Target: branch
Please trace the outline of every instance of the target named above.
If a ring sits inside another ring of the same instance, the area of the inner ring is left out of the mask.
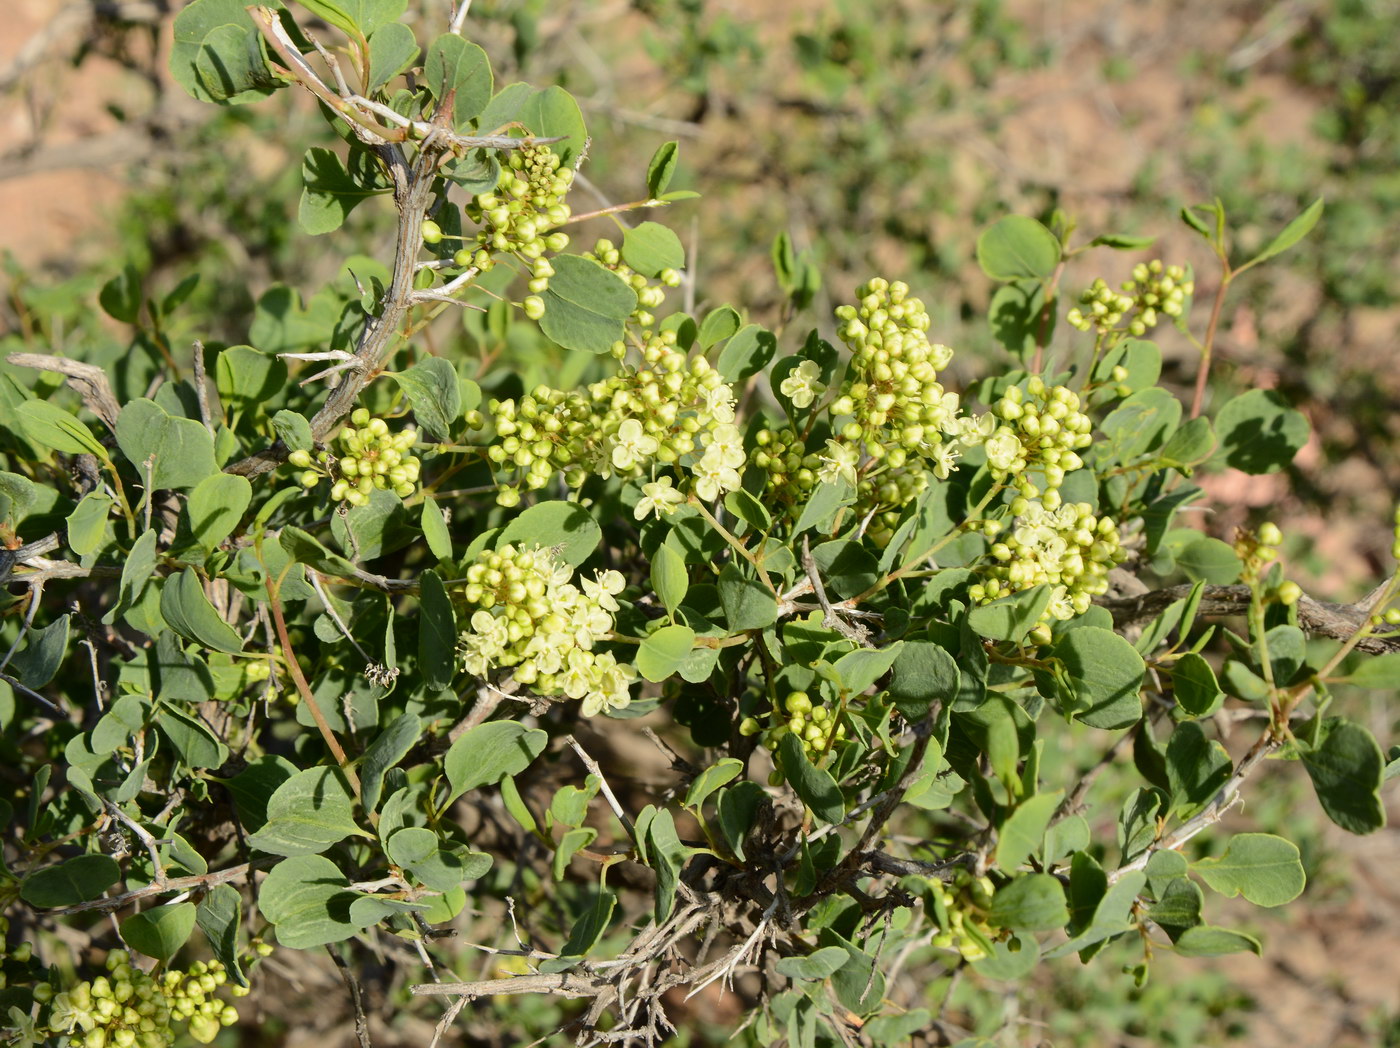
[[[459,995],[469,998],[475,998],[505,994],[542,993],[572,998],[593,997],[609,988],[611,982],[599,977],[573,973],[535,974],[473,982],[415,984],[409,989],[414,996],[442,996]]]
[[[239,879],[255,869],[280,861],[278,857],[264,857],[238,866],[201,875],[167,879],[162,883],[154,883],[114,896],[91,900],[67,907],[43,911],[46,916],[65,916],[77,913],[94,911],[103,912],[115,911],[134,901],[156,895],[171,892],[199,891]]]
[[[6,358],[7,362],[15,366],[55,372],[64,375],[68,385],[78,393],[87,407],[114,433],[120,408],[104,370],[93,365],[52,355],[29,353],[12,353]]]
[[[1342,641],[1348,640],[1367,623],[1371,608],[1366,599],[1352,605],[1318,601],[1305,595],[1297,601],[1298,623],[1305,632]],[[1116,628],[1122,628],[1153,619],[1171,604],[1188,596],[1192,588],[1189,583],[1130,597],[1114,598],[1096,598],[1094,603],[1111,611]],[[1245,614],[1249,608],[1251,596],[1247,585],[1205,586],[1198,612],[1203,615],[1218,616]],[[1373,655],[1400,651],[1400,633],[1362,638],[1355,647]]]
[[[1108,877],[1109,883],[1115,883],[1129,872],[1144,869],[1154,853],[1164,850],[1177,850],[1198,834],[1218,822],[1239,799],[1239,791],[1244,781],[1261,762],[1281,747],[1281,741],[1270,731],[1262,735],[1239,762],[1230,778],[1221,788],[1208,806],[1169,835],[1156,841],[1132,861],[1111,872]]]

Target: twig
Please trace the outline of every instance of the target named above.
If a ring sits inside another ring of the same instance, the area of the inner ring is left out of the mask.
[[[204,347],[202,341],[196,339],[193,344],[193,365],[197,398],[201,418],[207,430],[213,435],[215,431],[210,408],[204,357]]]
[[[66,907],[42,911],[47,916],[65,916],[82,912],[110,912],[120,909],[131,902],[167,892],[198,891],[239,879],[251,871],[281,861],[276,857],[265,857],[234,867],[205,874],[176,878],[169,878],[162,884],[151,884],[114,896],[91,900]]]
[[[418,984],[410,987],[410,992],[416,996],[440,996],[459,995],[468,999],[505,994],[542,993],[571,998],[583,998],[595,996],[609,987],[609,982],[599,977],[576,973],[524,975],[473,982],[439,983]]]
[[[87,407],[114,433],[120,408],[105,371],[93,365],[52,355],[29,353],[12,353],[6,358],[9,363],[15,366],[56,372],[64,376],[67,384],[78,393]]]
[[[601,790],[617,818],[635,843],[637,839],[635,824],[625,812],[610,787],[598,763],[584,750],[572,734],[566,737],[566,742],[575,752],[590,773],[598,777]]]
[[[51,701],[36,691],[29,688],[7,673],[0,671],[0,680],[16,691],[38,702],[52,712],[62,716],[62,710]]]
[[[1169,835],[1155,842],[1132,861],[1111,872],[1108,877],[1109,883],[1115,883],[1128,873],[1145,868],[1154,853],[1164,850],[1177,850],[1198,834],[1219,821],[1239,800],[1239,791],[1244,781],[1258,765],[1282,745],[1270,730],[1262,735],[1239,762],[1231,776],[1218,792],[1209,805]]]
[[[333,945],[327,945],[326,949],[335,963],[350,993],[354,1011],[355,1031],[360,1048],[372,1048],[368,1022],[364,1009],[362,989],[357,979],[344,959]]]
[[[103,797],[103,806],[109,815],[121,823],[137,837],[145,848],[151,861],[153,872],[152,886],[164,886],[167,882],[166,872],[159,855],[158,843],[154,837],[134,820],[129,817],[120,807],[111,801]]]
[[[1365,625],[1370,609],[1364,601],[1351,605],[1317,601],[1303,594],[1297,602],[1298,623],[1305,632],[1345,641]],[[1094,603],[1112,612],[1115,625],[1121,628],[1153,619],[1171,604],[1188,596],[1192,588],[1188,583],[1135,596],[1119,598],[1097,598]],[[1251,598],[1249,586],[1237,584],[1204,586],[1198,614],[1213,616],[1245,614],[1249,609]],[[1360,650],[1375,654],[1400,651],[1400,635],[1391,633],[1363,638],[1356,646]]]

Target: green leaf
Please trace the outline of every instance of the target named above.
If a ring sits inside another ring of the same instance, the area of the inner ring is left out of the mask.
[[[187,714],[170,706],[162,706],[157,716],[157,722],[162,732],[170,741],[183,762],[190,768],[196,770],[221,767],[228,758],[228,749],[206,725]]]
[[[173,78],[188,93],[201,101],[225,104],[242,104],[264,98],[279,86],[262,56],[261,37],[246,9],[248,5],[241,0],[195,0],[180,11],[174,21],[169,67]],[[270,0],[265,6],[276,9],[282,8],[281,0]]]
[[[1176,552],[1176,563],[1190,579],[1211,584],[1230,584],[1238,578],[1243,565],[1231,546],[1218,539],[1203,536],[1194,540]]]
[[[293,526],[281,529],[278,540],[286,554],[296,562],[307,565],[324,574],[348,577],[355,575],[356,568],[347,559],[333,553],[307,532]]]
[[[432,496],[424,494],[420,515],[420,525],[430,551],[439,562],[450,561],[452,557],[452,547],[451,536],[444,513]]]
[[[423,728],[420,717],[415,713],[410,711],[399,715],[374,741],[365,752],[360,771],[362,803],[368,813],[377,809],[381,795],[385,774],[408,754],[421,736]]]
[[[242,899],[240,892],[230,884],[218,884],[207,892],[196,907],[196,922],[208,940],[215,957],[223,963],[236,985],[247,986],[249,982],[243,972],[238,933],[241,921]]]
[[[1046,583],[974,608],[968,613],[968,625],[977,635],[993,639],[1019,642],[1039,623],[1053,596],[1053,588]]]
[[[258,907],[262,916],[276,926],[278,942],[292,949],[304,949],[341,941],[361,930],[350,919],[350,905],[357,897],[349,889],[349,881],[335,864],[323,856],[305,855],[287,859],[273,867],[258,890]]]
[[[106,855],[94,854],[74,857],[56,865],[34,871],[24,878],[20,890],[20,897],[31,905],[42,908],[65,907],[97,898],[121,878],[121,869],[115,860]]]
[[[1185,957],[1208,957],[1248,951],[1258,955],[1263,954],[1259,940],[1248,934],[1208,925],[1197,925],[1182,932],[1175,941],[1174,945],[1177,952]]]
[[[302,167],[303,189],[298,206],[298,222],[308,235],[322,235],[340,228],[350,213],[362,202],[385,191],[388,185],[368,150],[352,149],[348,167],[334,151],[321,147],[311,147],[304,156]]]
[[[1005,281],[1028,278],[1047,279],[1052,276],[1060,260],[1061,245],[1052,233],[1040,223],[1028,216],[1005,216],[983,232],[978,238],[976,250],[978,263],[986,274],[994,280]]]
[[[161,905],[133,915],[120,922],[120,934],[125,943],[136,951],[164,962],[171,960],[188,939],[194,928],[196,917],[196,906],[191,901]]]
[[[757,579],[748,577],[738,565],[731,561],[726,564],[719,575],[718,590],[730,634],[756,629],[761,629],[774,624],[777,618],[777,596]]]
[[[1167,745],[1165,756],[1167,775],[1174,807],[1189,814],[1208,804],[1229,778],[1233,767],[1229,755],[1218,742],[1208,739],[1202,726],[1194,721],[1186,721],[1176,726]]]
[[[660,197],[666,190],[674,174],[678,157],[678,142],[670,141],[659,146],[649,162],[646,175],[646,184],[649,197],[654,199]]]
[[[601,354],[610,352],[614,344],[623,338],[625,320],[637,307],[637,293],[616,274],[594,261],[577,255],[557,255],[551,260],[555,273],[543,295],[546,307],[539,324],[546,337],[565,349]]]
[[[846,479],[839,479],[834,482],[822,483],[817,486],[803,507],[793,528],[794,537],[811,528],[826,530],[837,511],[842,507],[852,504],[855,500],[855,489]]]
[[[783,736],[779,748],[782,769],[796,794],[821,822],[833,824],[839,823],[845,817],[845,802],[836,781],[829,772],[812,764],[808,759],[796,735],[790,732]]]
[[[427,687],[432,691],[440,691],[450,686],[456,674],[456,624],[454,608],[437,571],[425,570],[420,578],[419,660]]]
[[[1049,321],[1045,320],[1045,287],[1041,282],[1026,280],[1006,284],[996,289],[988,306],[988,320],[994,336],[1013,356],[1022,361],[1028,360],[1041,339],[1053,332],[1054,303]]]
[[[102,459],[106,459],[106,451],[91,433],[87,426],[71,414],[50,402],[41,400],[26,400],[17,409],[23,432],[36,444],[68,454],[93,454]]]
[[[455,741],[444,756],[443,765],[450,787],[442,807],[467,791],[498,782],[504,777],[520,774],[544,749],[549,737],[543,730],[529,729],[514,721],[496,721],[479,725],[466,732]]]
[[[1355,686],[1372,689],[1400,690],[1400,652],[1368,657],[1346,678]]]
[[[833,664],[833,668],[840,680],[843,689],[851,694],[862,693],[875,684],[877,680],[889,671],[902,650],[904,642],[896,641],[884,648],[861,648],[843,655]]]
[[[557,85],[529,92],[514,116],[536,135],[543,137],[559,137],[564,140],[551,143],[550,147],[561,160],[561,164],[573,167],[584,150],[589,137],[578,103],[567,91]],[[483,126],[489,126],[483,118]]]
[[[843,946],[830,946],[817,950],[809,955],[785,957],[777,961],[775,969],[778,974],[794,980],[805,981],[826,979],[847,963],[850,955]]]
[[[600,891],[589,908],[583,912],[575,922],[564,945],[560,950],[560,957],[575,957],[587,955],[606,931],[612,917],[616,902],[616,897],[612,892]]]
[[[246,831],[252,832],[261,828],[267,822],[267,808],[271,797],[278,787],[297,773],[297,767],[279,755],[265,754],[249,762],[248,768],[229,779],[221,780],[233,798],[238,817]]]
[[[1047,931],[1062,927],[1069,919],[1064,890],[1058,879],[1048,874],[1031,874],[1016,878],[998,890],[992,900],[988,917],[991,923],[1000,927],[1026,931]]]
[[[395,374],[394,379],[410,401],[416,420],[430,439],[443,443],[450,439],[452,426],[462,414],[461,387],[457,373],[448,361],[440,357],[427,357],[406,370]]]
[[[279,353],[315,346],[322,349],[321,344],[331,340],[341,317],[342,302],[332,287],[315,294],[304,307],[299,292],[279,283],[271,287],[260,296],[255,307],[255,314],[249,330],[249,338],[266,353]]]
[[[419,47],[413,31],[407,26],[397,22],[392,22],[378,28],[369,35],[369,76],[365,93],[372,94],[415,63],[419,55]]]
[[[667,625],[646,636],[639,647],[635,660],[635,665],[639,673],[647,680],[659,683],[667,679],[678,670],[689,655],[695,641],[695,632],[690,627],[682,625]]]
[[[1193,717],[1208,717],[1215,713],[1223,703],[1224,695],[1209,663],[1199,654],[1188,652],[1173,664],[1171,672],[1175,698],[1179,706]]]
[[[1299,849],[1295,844],[1280,837],[1263,833],[1242,833],[1230,838],[1225,853],[1217,858],[1204,858],[1193,863],[1191,868],[1215,891],[1227,897],[1242,895],[1257,906],[1274,907],[1292,901],[1302,893],[1306,880]]]
[[[71,615],[64,614],[39,631],[25,626],[26,643],[23,649],[16,651],[11,658],[12,670],[20,683],[32,689],[44,687],[54,678],[66,655],[69,640]]]
[[[1054,645],[1053,654],[1063,665],[1061,700],[1082,723],[1092,727],[1112,730],[1130,726],[1141,717],[1141,702],[1138,694],[1146,669],[1143,659],[1127,640],[1110,630],[1094,627],[1083,627],[1063,633]]]
[[[744,781],[724,790],[717,796],[716,807],[720,829],[726,843],[740,861],[745,859],[744,844],[759,809],[769,798],[759,783]]]
[[[1106,439],[1103,453],[1109,461],[1126,463],[1162,445],[1178,427],[1182,413],[1181,403],[1168,391],[1156,386],[1134,392],[1103,420],[1100,427]]]
[[[8,523],[12,526],[18,525],[38,500],[38,487],[27,478],[15,473],[0,471],[0,523]]]
[[[539,503],[525,510],[511,520],[496,538],[496,548],[508,543],[526,547],[533,546],[556,550],[556,559],[572,568],[576,568],[591,555],[601,539],[601,529],[591,513],[578,503],[557,501]]]
[[[290,451],[304,450],[310,452],[314,447],[314,438],[308,420],[299,413],[284,409],[276,412],[272,419],[274,431]]]
[[[776,337],[771,332],[757,324],[748,324],[731,337],[720,352],[716,367],[727,382],[740,383],[765,368],[772,359],[777,347]]]
[[[734,758],[726,758],[705,769],[693,781],[687,793],[683,805],[697,811],[709,796],[716,790],[744,772],[744,762]]]
[[[169,626],[185,638],[225,653],[239,653],[242,649],[242,641],[238,634],[218,613],[205,595],[201,581],[192,567],[169,577],[162,587],[160,598],[161,615]]]
[[[119,447],[145,485],[149,475],[155,489],[192,488],[206,477],[219,472],[212,436],[204,425],[191,419],[173,417],[152,400],[137,399],[125,405],[118,416],[116,434]],[[153,471],[148,472],[147,461],[153,461]]]
[[[355,823],[353,817],[354,799],[344,775],[338,768],[318,767],[298,772],[277,787],[267,804],[268,822],[248,839],[249,845],[258,850],[285,856],[303,856],[317,854],[350,835],[368,836]]]
[[[1297,243],[1312,230],[1320,218],[1324,209],[1324,199],[1319,197],[1294,219],[1250,261],[1238,267],[1237,271],[1264,261],[1285,251]]]
[[[1307,441],[1311,431],[1306,417],[1288,404],[1276,391],[1255,389],[1231,399],[1220,410],[1214,423],[1219,441],[1218,457],[1227,465],[1250,474],[1274,473],[1290,464]]]
[[[1364,727],[1342,718],[1326,718],[1320,726],[1316,745],[1302,747],[1301,757],[1324,811],[1334,823],[1353,834],[1368,834],[1386,826],[1386,813],[1380,795],[1385,769],[1385,759],[1377,740]],[[1301,731],[1296,734],[1300,740],[1309,737],[1309,733]]]
[[[671,229],[656,222],[647,221],[625,230],[621,250],[622,259],[630,268],[648,278],[655,279],[666,269],[679,270],[685,266],[685,253],[679,237]]]
[[[1143,250],[1152,246],[1158,238],[1154,236],[1139,236],[1124,234],[1101,234],[1090,241],[1090,246],[1106,246],[1116,250],[1126,250],[1130,251]]]
[[[672,812],[663,808],[651,819],[646,828],[647,850],[651,865],[656,873],[654,916],[658,924],[663,923],[671,914],[681,871],[690,854],[690,849],[681,843],[675,827]]]
[[[599,836],[595,827],[580,827],[566,831],[556,846],[551,866],[553,876],[556,882],[563,880],[569,864],[576,853],[591,844]]]
[[[74,510],[66,519],[67,543],[71,549],[81,557],[100,551],[105,545],[108,521],[115,504],[111,497],[100,491],[93,491],[83,497]]]
[[[268,401],[281,396],[286,386],[288,373],[285,363],[273,355],[245,345],[238,345],[224,349],[215,359],[215,380],[219,396],[226,413],[233,415],[259,417],[263,412],[263,407]]]
[[[1052,792],[1036,794],[1020,804],[1003,823],[998,832],[996,863],[1004,872],[1013,872],[1041,847],[1049,824],[1063,796],[1063,789]]]
[[[742,323],[740,315],[732,306],[723,305],[710,311],[699,325],[697,340],[702,349],[706,349],[734,336],[740,330]]]
[[[829,596],[844,599],[855,597],[874,587],[881,578],[877,560],[861,543],[852,540],[838,539],[815,547],[812,551],[813,559],[823,579]]]
[[[759,499],[742,488],[726,493],[724,500],[725,508],[756,531],[765,532],[772,526],[771,514]]]
[[[1160,458],[1163,463],[1180,468],[1188,468],[1205,461],[1215,451],[1216,441],[1210,420],[1202,416],[1188,421],[1173,433],[1161,450]]]
[[[928,640],[911,639],[906,641],[892,667],[893,674],[888,693],[901,714],[911,722],[922,721],[933,702],[950,702],[958,692],[960,675],[957,664],[950,653],[939,644]]]
[[[192,533],[205,549],[212,550],[232,534],[252,501],[252,486],[245,477],[226,473],[215,473],[200,481],[191,492],[188,503],[188,510]]]
[[[122,323],[133,324],[137,322],[143,298],[142,276],[134,266],[128,264],[123,267],[122,272],[104,283],[99,293],[99,305],[108,315]]]
[[[676,609],[684,598],[689,586],[688,575],[683,556],[669,544],[663,544],[656,550],[651,563],[651,580],[654,591],[669,615],[674,616]]]
[[[387,840],[385,851],[391,862],[407,870],[427,887],[435,891],[445,892],[461,886],[464,882],[478,878],[490,869],[491,859],[486,855],[443,846],[437,834],[426,828],[408,827],[396,830]]]
[[[445,101],[448,91],[454,91],[453,116],[455,127],[459,130],[483,112],[492,96],[493,78],[489,59],[482,48],[453,33],[444,33],[435,38],[427,50],[424,65],[424,79],[439,103]]]

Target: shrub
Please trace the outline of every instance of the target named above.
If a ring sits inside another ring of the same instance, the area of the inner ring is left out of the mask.
[[[805,1045],[946,1038],[921,984],[958,969],[1013,982],[1070,953],[1087,964],[1113,940],[1141,945],[1122,988],[1145,984],[1156,951],[1202,957],[1263,948],[1250,931],[1210,923],[1205,890],[1270,908],[1294,901],[1306,886],[1298,845],[1270,832],[1217,833],[1267,760],[1299,761],[1327,817],[1355,834],[1382,827],[1381,783],[1398,765],[1345,710],[1348,693],[1395,681],[1393,577],[1357,607],[1319,604],[1283,573],[1280,529],[1266,522],[1226,543],[1179,524],[1197,470],[1279,471],[1304,445],[1308,421],[1278,394],[1253,389],[1204,412],[1216,324],[1233,279],[1306,237],[1323,213],[1314,203],[1249,260],[1236,257],[1220,203],[1183,211],[1219,272],[1209,310],[1196,310],[1190,260],[1142,260],[1122,285],[1062,290],[1064,262],[1092,250],[1146,252],[1152,239],[1108,233],[1084,241],[1067,218],[1002,217],[977,238],[977,261],[998,287],[987,318],[1013,364],[961,391],[944,383],[952,356],[908,282],[874,275],[804,337],[764,330],[727,305],[690,316],[671,301],[686,279],[682,240],[649,216],[696,194],[671,188],[677,145],[658,147],[632,202],[584,212],[577,200],[589,139],[578,106],[561,87],[495,86],[486,53],[464,36],[466,7],[425,43],[400,22],[404,0],[300,3],[329,28],[306,29],[285,6],[196,0],[177,16],[171,74],[196,99],[244,106],[286,87],[312,92],[342,143],[307,150],[298,219],[306,235],[332,235],[362,202],[385,215],[384,262],[355,256],[322,288],[273,287],[259,296],[244,345],[196,342],[185,369],[163,335],[194,283],[157,298],[128,269],[98,296],[137,349],[105,370],[77,357],[12,353],[0,393],[10,426],[0,435],[5,787],[4,893],[11,933],[0,996],[11,1042],[145,1046],[218,1038],[267,957],[330,948],[369,1043],[368,1014],[428,1006],[401,997],[365,1008],[362,986],[373,955],[408,973],[411,997],[449,997],[439,1039],[469,1000],[534,993],[548,1003],[515,1021],[591,1042],[658,1042],[674,1032],[677,997],[728,984],[742,996],[746,1041]],[[1186,404],[1162,385],[1154,327],[1178,325],[1200,348],[1198,381]],[[780,241],[774,261],[793,316],[811,305],[817,274]],[[474,919],[510,923],[505,946],[453,946],[450,928]],[[631,775],[624,745],[645,736],[665,757],[661,784]],[[1235,718],[1257,726],[1232,756],[1220,728]],[[486,979],[460,980],[477,951],[505,966]],[[578,226],[603,217],[619,232],[580,242]],[[1093,788],[1108,767],[1120,772],[1109,797]]]

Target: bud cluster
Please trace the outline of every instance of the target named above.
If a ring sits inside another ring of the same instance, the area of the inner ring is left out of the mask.
[[[476,236],[476,248],[465,247],[454,256],[454,261],[463,266],[470,265],[485,273],[494,265],[493,254],[510,253],[529,263],[541,262],[546,251],[558,253],[569,245],[569,235],[555,230],[570,220],[571,212],[565,200],[575,176],[574,170],[562,165],[560,157],[543,143],[511,150],[501,170],[496,191],[476,196],[464,209],[467,218],[484,225]],[[552,271],[536,266],[530,288],[535,296],[544,291]]]
[[[1102,335],[1114,330],[1131,313],[1126,332],[1139,338],[1157,325],[1161,314],[1173,317],[1181,315],[1187,299],[1194,291],[1193,281],[1188,280],[1184,268],[1176,265],[1165,266],[1160,259],[1145,263],[1139,263],[1132,269],[1132,279],[1121,284],[1121,291],[1115,291],[1100,277],[1079,296],[1079,305],[1069,310],[1065,318],[1069,324],[1085,332],[1093,330]]]
[[[518,402],[492,400],[488,405],[497,435],[486,453],[491,462],[517,472],[513,482],[502,483],[496,501],[509,507],[519,503],[521,482],[527,490],[540,490],[560,471],[570,487],[579,488],[591,475],[639,477],[659,465],[690,465],[698,495],[707,500],[740,486],[744,454],[734,415],[734,390],[703,356],[690,359],[677,349],[674,331],[651,335],[644,346],[642,367],[621,366],[615,374],[580,391],[562,391],[539,385]]]
[[[761,735],[760,743],[767,750],[775,752],[784,736],[792,734],[797,737],[804,752],[813,758],[845,740],[847,734],[845,725],[839,721],[835,710],[823,704],[814,704],[805,691],[793,691],[786,696],[783,703],[785,717],[775,713],[771,717],[772,723],[765,729],[756,717],[745,717],[740,721],[739,733],[746,736]]]
[[[109,973],[51,996],[39,993],[48,983],[36,988],[35,998],[48,997],[49,1010],[48,1027],[52,1033],[66,1035],[69,1048],[169,1048],[177,1038],[172,1022],[184,1022],[192,1038],[208,1045],[221,1030],[238,1022],[237,1007],[215,996],[219,988],[228,984],[227,972],[220,961],[194,962],[187,972],[167,971],[157,978],[132,966],[126,951],[112,951],[105,962]],[[247,987],[228,985],[229,994],[244,997]]]
[[[936,947],[957,950],[965,962],[970,963],[988,957],[988,947],[1002,934],[992,929],[986,919],[995,887],[987,876],[976,877],[963,869],[952,884],[939,883],[932,885],[932,890],[938,894],[935,909],[942,930],[934,936],[931,944]]]
[[[1096,517],[1088,503],[1066,503],[1051,511],[1044,503],[1017,498],[1011,506],[1016,516],[1010,529],[990,545],[987,564],[979,570],[985,580],[969,587],[969,596],[981,604],[1044,584],[1053,586],[1052,598],[1041,621],[1068,620],[1087,611],[1094,595],[1106,592],[1108,570],[1126,558],[1115,522],[1109,517]]]
[[[1055,509],[1060,503],[1059,490],[1066,474],[1082,467],[1084,463],[1077,452],[1092,444],[1092,420],[1081,411],[1079,396],[1064,386],[1048,387],[1039,376],[1031,376],[1024,391],[1018,386],[1010,387],[993,407],[993,416],[1003,421],[985,440],[987,461],[994,477],[1001,481],[1010,478],[1021,495],[1028,499],[1042,498],[1046,509]],[[1030,471],[1038,472],[1043,483],[1038,483]]]
[[[402,499],[410,496],[417,488],[421,467],[421,460],[409,453],[417,441],[417,431],[411,427],[392,435],[382,418],[372,417],[366,408],[358,408],[351,414],[351,425],[342,429],[337,438],[342,452],[338,459],[325,450],[314,455],[305,450],[294,451],[288,457],[289,463],[303,470],[298,479],[304,488],[314,488],[325,478],[332,479],[331,498],[355,506],[365,505],[375,488],[391,490]]]
[[[942,446],[946,437],[954,438],[960,435],[958,394],[945,391],[936,374],[951,362],[953,351],[945,345],[929,343],[927,332],[932,323],[920,300],[910,295],[906,284],[875,278],[858,288],[859,304],[837,307],[838,334],[852,351],[852,361],[831,412],[833,418],[852,417],[838,432],[844,442],[860,446],[870,458],[889,458],[892,468],[902,466],[910,454],[934,459],[947,472],[957,452]]]
[[[622,259],[621,251],[609,240],[605,238],[597,240],[592,251],[584,253],[583,257],[592,259],[621,277],[637,294],[638,304],[630,316],[631,320],[641,328],[648,329],[654,326],[656,319],[653,311],[664,305],[666,289],[678,287],[681,282],[680,273],[673,269],[664,269],[658,276],[657,283],[653,284],[644,275],[633,270]],[[615,355],[620,355],[614,346]]]
[[[496,669],[510,669],[517,681],[541,695],[562,695],[583,701],[583,712],[588,717],[606,709],[623,709],[630,703],[629,685],[636,675],[630,665],[618,662],[611,653],[593,651],[597,643],[611,634],[618,605],[615,596],[625,588],[619,572],[607,570],[574,585],[571,569],[546,549],[508,544],[495,551],[483,551],[465,571],[466,585],[461,592],[470,612],[467,628],[460,637],[458,647],[466,671],[481,678]]]

